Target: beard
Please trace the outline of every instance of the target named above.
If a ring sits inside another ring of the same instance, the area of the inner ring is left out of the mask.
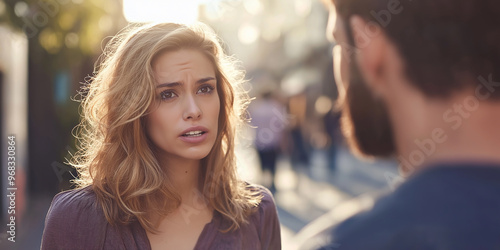
[[[380,98],[376,98],[368,87],[361,75],[356,63],[353,59],[349,65],[349,82],[346,89],[345,98],[341,103],[342,107],[341,128],[344,135],[350,148],[355,154],[366,157],[389,157],[395,155],[395,144],[393,138],[393,131],[386,107]]]

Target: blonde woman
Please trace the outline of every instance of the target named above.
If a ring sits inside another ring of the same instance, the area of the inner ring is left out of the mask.
[[[223,51],[215,35],[203,24],[189,26],[163,23],[131,28],[117,36],[109,43],[98,71],[84,93],[81,132],[82,149],[71,163],[79,170],[78,189],[60,193],[56,195],[48,212],[42,242],[42,249],[271,249],[280,249],[280,228],[275,205],[270,192],[265,188],[243,182],[237,178],[234,148],[236,127],[241,123],[248,100],[239,87],[243,80],[243,74]]]

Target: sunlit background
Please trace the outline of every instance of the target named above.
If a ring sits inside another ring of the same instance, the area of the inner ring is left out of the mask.
[[[224,42],[225,51],[240,60],[247,73],[249,93],[259,101],[268,92],[275,102],[283,107],[283,130],[278,131],[283,137],[277,164],[275,197],[282,226],[284,249],[292,249],[295,241],[308,234],[308,224],[324,216],[336,221],[371,203],[371,192],[389,187],[388,177],[396,172],[393,161],[364,163],[354,158],[344,147],[338,129],[338,114],[333,110],[336,92],[332,69],[331,46],[325,36],[327,11],[320,0],[102,0],[28,0],[22,1],[0,0],[0,50],[1,156],[2,170],[0,178],[3,193],[1,207],[2,225],[6,225],[8,201],[6,195],[8,185],[6,159],[7,135],[16,135],[17,151],[16,185],[17,190],[17,243],[6,242],[6,230],[0,227],[0,249],[39,249],[44,217],[54,193],[71,187],[69,181],[75,172],[63,163],[77,149],[71,132],[79,120],[78,103],[73,100],[81,84],[94,71],[94,64],[108,40],[129,23],[162,22],[190,23],[201,21],[211,26]],[[249,129],[237,147],[242,179],[269,186],[273,178],[269,172],[261,169],[256,148],[251,138],[257,137],[255,130]]]
[[[123,12],[125,19],[129,22],[166,22],[183,23],[187,24],[196,22],[198,19],[198,7],[202,2],[193,0],[194,1],[156,0],[145,0],[141,1],[127,0],[123,0]]]

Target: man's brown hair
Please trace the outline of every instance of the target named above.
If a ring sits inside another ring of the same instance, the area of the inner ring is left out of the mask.
[[[432,97],[446,97],[457,91],[468,89],[476,89],[479,84],[485,84],[483,92],[491,91],[491,99],[500,100],[500,83],[496,83],[500,78],[500,1],[495,0],[348,0],[333,0],[338,15],[347,22],[352,15],[359,15],[367,21],[378,25],[398,49],[405,63],[406,75],[413,84],[426,95]],[[346,27],[351,44],[353,39],[350,29]]]

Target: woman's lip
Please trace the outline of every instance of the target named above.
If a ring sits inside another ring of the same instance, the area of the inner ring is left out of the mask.
[[[195,127],[191,127],[183,131],[180,135],[181,137],[185,137],[183,135],[189,132],[194,131],[200,131],[204,132],[205,135],[208,131],[208,129],[202,126],[193,126]]]
[[[181,136],[179,137],[180,139],[181,140],[188,143],[200,143],[204,141],[207,137],[208,132],[204,132],[206,133],[203,133],[199,136]]]

